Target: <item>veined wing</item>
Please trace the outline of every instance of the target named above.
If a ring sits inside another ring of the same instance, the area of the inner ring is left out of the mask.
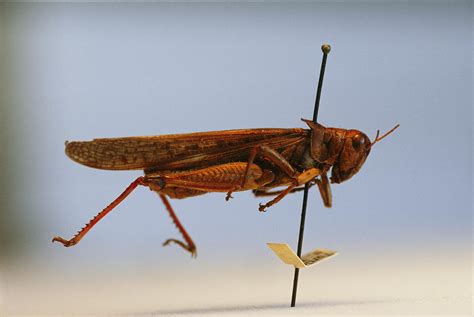
[[[79,163],[90,167],[109,170],[128,170],[154,168],[163,170],[168,169],[179,169],[200,167],[242,159],[246,160],[250,149],[257,145],[265,145],[277,150],[302,142],[308,134],[308,130],[297,128],[293,129],[248,129],[207,132],[153,136],[95,139],[91,141],[73,142],[66,142],[66,154],[73,160]]]

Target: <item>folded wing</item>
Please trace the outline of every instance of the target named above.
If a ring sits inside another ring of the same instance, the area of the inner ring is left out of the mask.
[[[195,168],[233,161],[246,160],[250,150],[257,145],[266,145],[276,150],[285,148],[303,141],[308,134],[308,130],[295,128],[297,129],[249,129],[194,133],[153,136],[95,139],[91,141],[73,142],[66,142],[66,154],[73,160],[81,164],[94,168],[110,170],[128,170],[154,168],[162,170],[173,169]]]

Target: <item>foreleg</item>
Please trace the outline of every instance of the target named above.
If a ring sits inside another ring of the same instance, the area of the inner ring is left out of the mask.
[[[322,173],[321,176],[321,180],[317,179],[315,180],[320,192],[324,205],[329,208],[332,207],[332,194],[330,184],[326,173]]]

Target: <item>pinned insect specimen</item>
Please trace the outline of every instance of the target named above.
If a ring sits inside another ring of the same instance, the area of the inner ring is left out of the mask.
[[[98,139],[82,142],[66,142],[66,153],[72,160],[90,167],[108,170],[144,170],[144,176],[140,176],[129,185],[121,195],[105,208],[70,240],[54,236],[53,241],[59,242],[68,247],[77,244],[92,227],[140,185],[158,193],[173,221],[185,240],[169,239],[165,241],[164,245],[175,243],[196,256],[196,246],[171,207],[167,197],[179,199],[201,195],[211,192],[220,192],[227,193],[226,200],[230,199],[233,192],[252,190],[256,196],[276,196],[271,200],[259,206],[259,210],[263,211],[283,199],[287,194],[301,190],[305,184],[317,185],[325,206],[331,208],[332,202],[330,183],[340,183],[349,179],[359,171],[368,156],[373,145],[394,131],[399,124],[379,138],[379,132],[372,143],[362,131],[337,128],[328,128],[312,121],[303,119],[310,129],[295,128],[291,129],[247,129],[157,136]],[[285,186],[283,190],[271,191],[271,189]]]

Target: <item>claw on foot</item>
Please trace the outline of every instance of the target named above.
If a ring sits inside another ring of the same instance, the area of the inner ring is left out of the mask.
[[[67,240],[61,237],[57,236],[52,239],[53,244],[55,242],[59,242],[63,244],[63,246],[67,247],[74,246],[77,242],[74,238],[69,240]]]
[[[267,210],[264,210],[268,207],[267,204],[261,204],[260,202],[259,206],[259,210],[260,212],[264,212]]]
[[[233,191],[229,191],[226,195],[225,200],[228,201],[231,199],[233,199],[232,192]]]
[[[233,198],[232,193],[241,189],[243,187],[239,186],[237,186],[231,189],[231,190],[227,192],[226,196],[225,200],[226,198],[226,201],[229,201],[229,199]]]
[[[190,252],[192,257],[195,258],[197,257],[197,251],[195,246],[193,245],[188,245],[185,243],[179,240],[175,239],[168,239],[161,245],[166,246],[170,244],[170,243],[174,243],[180,246],[187,251]]]

